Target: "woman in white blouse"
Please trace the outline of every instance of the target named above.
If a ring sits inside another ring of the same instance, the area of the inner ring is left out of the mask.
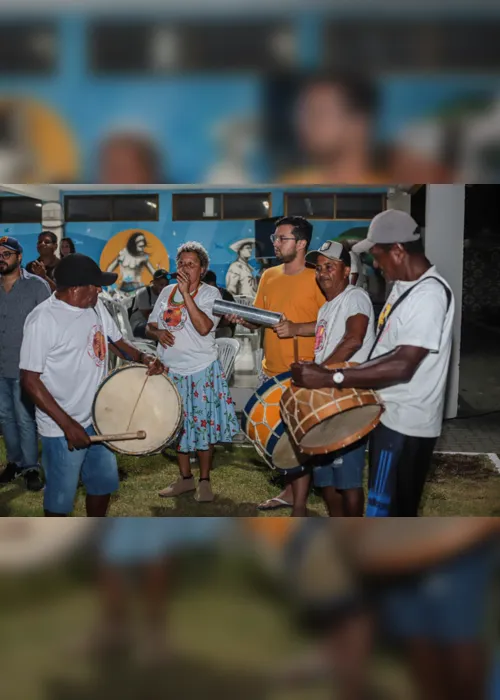
[[[213,446],[219,442],[230,442],[239,429],[234,406],[223,371],[219,363],[215,332],[219,319],[212,314],[213,302],[221,297],[219,290],[204,283],[202,279],[209,266],[208,253],[202,245],[196,242],[186,242],[177,251],[177,284],[168,286],[161,292],[148,322],[147,335],[159,342],[159,357],[169,371],[169,376],[175,384],[181,395],[184,407],[184,422],[177,447],[180,476],[176,482],[159,493],[163,497],[175,497],[187,492],[196,491],[195,499],[201,502],[213,501],[213,497],[210,480]],[[200,468],[200,479],[197,487],[191,470],[190,455],[197,451]]]

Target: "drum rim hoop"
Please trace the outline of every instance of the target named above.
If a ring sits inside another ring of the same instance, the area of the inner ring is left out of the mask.
[[[265,382],[261,384],[258,388],[256,388],[249,400],[247,402],[243,409],[243,416],[249,415],[251,410],[253,409],[258,400],[262,395],[264,393],[271,388],[276,384],[276,380],[284,379],[288,379],[292,376],[290,370],[279,374],[272,377],[268,377]]]
[[[116,453],[122,454],[126,456],[153,456],[161,453],[177,436],[183,420],[183,405],[182,398],[179,391],[172,380],[168,376],[167,372],[163,372],[161,376],[168,380],[171,385],[178,400],[178,404],[180,408],[178,421],[174,432],[171,438],[167,441],[163,443],[161,447],[154,451],[144,451],[132,453],[107,442],[101,443]],[[92,410],[91,414],[93,427],[97,435],[102,435],[101,431],[97,427],[95,415],[95,407],[98,395],[101,389],[114,375],[132,368],[136,368],[146,369],[145,365],[135,362],[119,367],[114,369],[104,378],[98,387],[92,403]]]

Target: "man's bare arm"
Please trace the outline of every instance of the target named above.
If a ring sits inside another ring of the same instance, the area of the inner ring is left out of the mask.
[[[343,362],[347,362],[356,352],[362,348],[368,327],[369,317],[363,314],[357,314],[348,318],[346,324],[346,330],[344,335],[332,353],[321,365],[326,366],[336,363]]]

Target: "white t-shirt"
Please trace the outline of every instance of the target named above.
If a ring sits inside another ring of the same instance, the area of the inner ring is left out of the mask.
[[[368,294],[362,288],[348,285],[344,292],[330,301],[326,302],[319,311],[316,327],[315,362],[320,365],[331,355],[345,334],[347,321],[350,317],[360,314],[367,316],[369,320],[367,331],[362,346],[349,361],[362,363],[366,360],[375,340],[374,327],[374,312],[372,303]]]
[[[437,272],[433,265],[417,282],[396,282],[379,318],[379,324],[395,302],[404,292],[418,283],[418,287],[405,298],[390,317],[373,353],[372,359],[393,351],[397,346],[408,345],[429,349],[428,353],[409,382],[378,390],[386,409],[381,418],[383,424],[400,433],[411,436],[432,438],[440,436],[441,431],[445,399],[445,393],[452,343],[452,332],[455,306],[453,296],[448,310],[448,299],[442,284],[432,280],[421,282],[426,277],[438,277],[449,288],[448,283]]]
[[[170,285],[163,289],[149,318],[149,323],[157,323],[160,329],[167,329],[174,335],[175,341],[174,346],[165,348],[159,344],[158,349],[159,356],[164,365],[176,373],[186,376],[202,371],[217,359],[218,353],[215,337],[215,331],[220,319],[212,313],[214,302],[222,298],[219,290],[215,287],[202,283],[194,300],[199,309],[205,313],[214,323],[212,330],[207,336],[202,336],[195,330],[179,291],[173,299],[170,299],[177,285]]]
[[[364,267],[361,261],[359,256],[354,252],[350,251],[349,256],[350,254],[351,265],[350,270],[351,276],[357,273],[358,277],[355,287],[359,287],[364,289],[366,286],[366,282],[365,278]]]
[[[92,424],[91,412],[92,405],[98,386],[107,374],[108,366],[108,335],[114,343],[121,339],[122,335],[103,303],[99,299],[96,308],[82,309],[70,305],[52,296],[33,310],[26,319],[20,357],[20,369],[40,373],[41,380],[60,407],[72,418],[86,428]],[[40,435],[46,437],[60,437],[64,435],[58,425],[44,412],[36,407],[36,419]]]
[[[130,317],[130,324],[134,332],[138,325],[146,321],[146,319],[142,312],[153,308],[158,298],[158,296],[151,287],[144,287],[138,291],[134,299],[133,306],[133,310]]]

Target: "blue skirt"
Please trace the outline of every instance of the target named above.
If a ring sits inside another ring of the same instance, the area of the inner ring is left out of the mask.
[[[182,398],[184,410],[184,421],[177,448],[179,452],[187,453],[208,450],[210,446],[220,442],[232,442],[232,437],[240,431],[234,405],[231,397],[226,379],[218,360],[205,369],[192,375],[184,376],[169,370],[169,376],[176,386]]]

